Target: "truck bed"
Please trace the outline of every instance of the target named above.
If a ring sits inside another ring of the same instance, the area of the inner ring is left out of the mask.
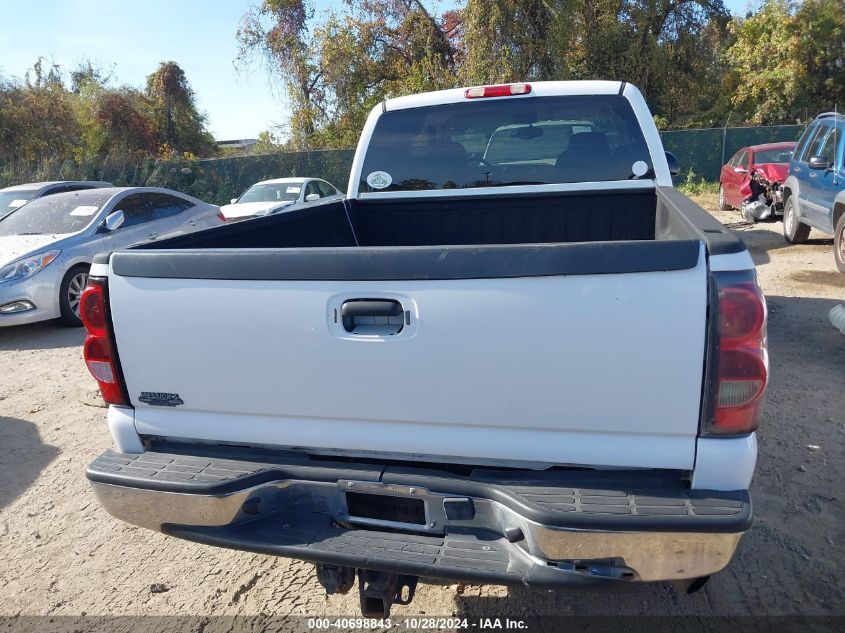
[[[269,216],[144,245],[138,248],[143,250],[296,248],[321,247],[457,245],[573,243],[695,240],[705,244],[709,255],[741,252],[745,248],[741,241],[703,210],[672,188],[633,188],[627,191],[525,194],[467,197],[375,200],[357,199],[334,202],[292,212]]]

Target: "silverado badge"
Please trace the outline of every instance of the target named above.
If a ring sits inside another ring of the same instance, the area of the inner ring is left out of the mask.
[[[138,400],[152,406],[166,406],[173,407],[184,404],[183,400],[180,398],[179,394],[159,392],[141,392]]]

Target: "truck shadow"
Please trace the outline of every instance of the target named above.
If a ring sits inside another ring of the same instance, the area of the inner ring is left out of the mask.
[[[85,339],[85,328],[75,328],[63,327],[53,320],[29,325],[24,325],[0,328],[0,351],[25,350],[52,349],[81,346]]]
[[[780,222],[769,221],[752,224],[740,220],[735,222],[726,223],[725,226],[737,235],[746,245],[756,266],[771,262],[770,252],[784,248],[797,248],[797,246],[789,244],[785,241],[782,235]],[[814,236],[805,243],[811,246],[819,246],[832,245],[832,238],[823,237],[821,233],[814,231],[810,234]]]
[[[27,490],[38,478],[43,470],[55,459],[59,451],[57,447],[44,443],[40,437],[36,425],[29,421],[0,415],[0,446],[2,450],[0,457],[0,510],[11,503]]]
[[[834,270],[829,271],[809,270],[795,271],[791,274],[791,278],[796,282],[808,284],[820,284],[842,289],[843,293],[843,301],[845,301],[845,274],[839,272]]]

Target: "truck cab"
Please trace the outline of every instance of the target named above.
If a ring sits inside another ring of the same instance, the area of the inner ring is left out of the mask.
[[[834,237],[834,253],[836,265],[840,272],[845,272],[845,162],[842,157],[845,146],[845,115],[830,112],[819,115],[806,129],[799,142],[789,166],[789,175],[784,184],[784,237],[788,243],[802,243],[807,240],[811,227]]]

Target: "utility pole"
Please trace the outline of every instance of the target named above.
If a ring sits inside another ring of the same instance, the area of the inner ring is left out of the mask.
[[[729,121],[732,114],[732,110],[729,114],[723,127],[722,145],[721,152],[721,165],[725,165],[726,151],[726,132]]]

